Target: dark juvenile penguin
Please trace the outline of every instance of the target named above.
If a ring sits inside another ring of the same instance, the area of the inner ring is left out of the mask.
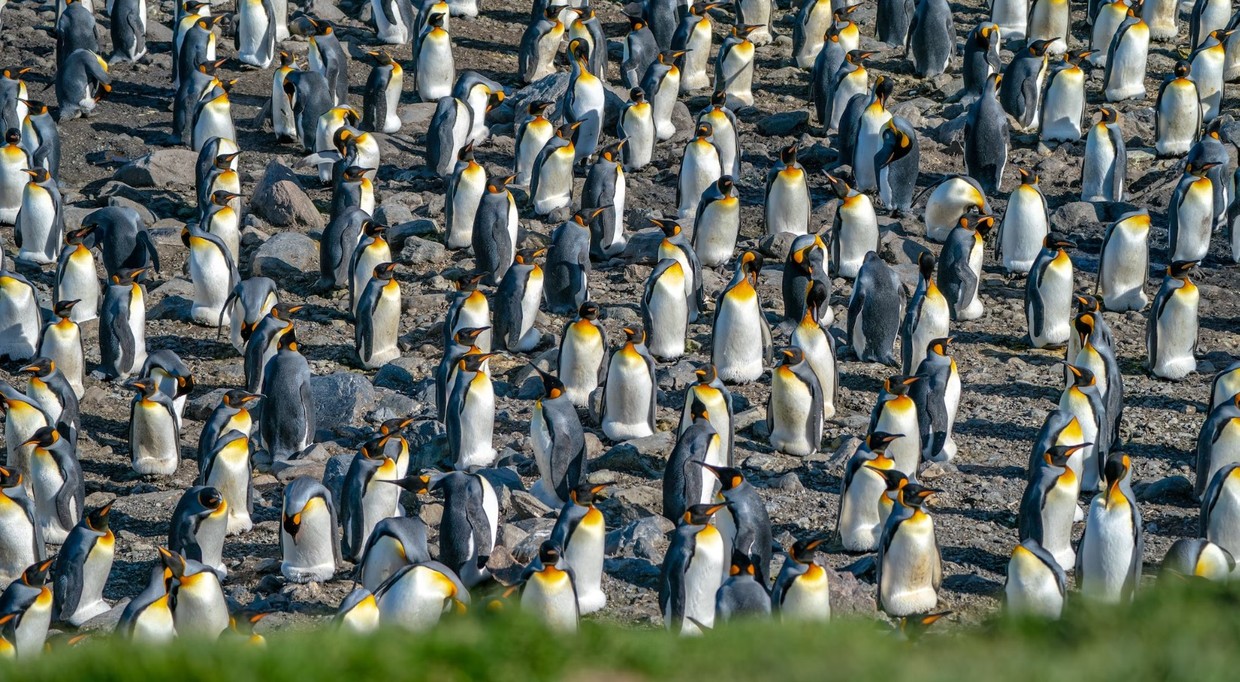
[[[964,132],[964,157],[966,173],[979,182],[985,193],[994,193],[998,191],[1007,160],[1010,143],[1010,133],[1007,115],[999,99],[999,90],[1004,78],[1001,74],[992,74],[987,80],[980,97],[971,106],[967,115]]]
[[[906,39],[906,53],[912,64],[914,72],[920,78],[935,76],[945,72],[950,64],[951,57],[956,51],[956,32],[954,27],[952,10],[946,0],[920,0],[916,5]]]

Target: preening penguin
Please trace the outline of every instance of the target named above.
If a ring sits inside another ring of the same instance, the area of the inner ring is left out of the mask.
[[[1099,111],[1099,121],[1092,126],[1087,136],[1082,166],[1081,193],[1082,201],[1097,202],[1122,201],[1125,195],[1127,164],[1127,151],[1119,121],[1119,111],[1103,104]]]
[[[1092,499],[1078,550],[1075,575],[1078,589],[1082,596],[1099,602],[1116,603],[1131,600],[1137,588],[1142,571],[1143,541],[1142,516],[1131,486],[1132,467],[1129,455],[1122,453],[1112,453],[1106,464],[1105,473],[1106,489]]]
[[[234,287],[221,312],[227,312],[230,323],[230,339],[234,348],[244,355],[245,346],[260,322],[278,302],[278,288],[274,280],[260,276],[254,276],[238,282]],[[216,325],[222,329],[223,314]]]
[[[895,218],[911,213],[920,167],[920,148],[916,131],[909,121],[899,116],[893,116],[881,130],[881,144],[873,160],[880,203]]]
[[[1010,144],[1010,132],[1007,114],[999,98],[999,88],[1005,77],[1000,74],[993,74],[987,80],[980,97],[971,105],[967,115],[964,131],[964,157],[966,172],[979,183],[979,194],[983,191],[992,193],[998,191],[1007,161]],[[927,206],[928,237],[935,239],[929,219],[930,202]],[[930,201],[935,201],[932,194]]]
[[[994,223],[994,217],[987,215],[974,216],[962,216],[946,240],[940,256],[938,278],[945,296],[951,306],[954,319],[961,320],[977,319],[985,312],[980,296],[980,289],[985,242]]]
[[[869,251],[866,255],[853,286],[853,290],[848,305],[847,330],[850,350],[863,362],[875,362],[895,366],[894,347],[905,305],[905,292],[897,272],[874,251]]]
[[[340,561],[340,550],[337,538],[338,530],[336,511],[331,492],[313,478],[303,476],[295,479],[285,487],[281,512],[281,524],[280,543],[282,554],[280,569],[284,578],[293,583],[322,582],[331,579]]]
[[[227,570],[223,563],[222,554],[227,527],[228,505],[220,491],[210,486],[193,486],[182,495],[172,515],[168,544],[170,550],[211,567],[221,579],[227,576]]]
[[[1065,599],[1067,582],[1065,572],[1056,561],[1035,539],[1025,539],[1014,548],[1008,564],[1004,590],[1005,607],[1008,613],[1017,616],[1030,616],[1049,619],[1058,619],[1062,611]]]
[[[485,565],[495,545],[499,514],[498,499],[493,488],[484,476],[476,473],[471,474],[459,471],[445,473],[429,473],[418,476],[409,476],[395,483],[412,492],[419,493],[431,491],[443,493],[444,509],[440,529],[440,560],[459,575],[465,586],[475,586],[491,577]]]
[[[388,517],[378,522],[369,535],[358,571],[358,576],[363,587],[368,590],[376,589],[404,566],[431,561],[427,540],[427,525],[416,517]]]
[[[1029,273],[1042,248],[1049,231],[1050,220],[1046,202],[1039,185],[1039,176],[1021,167],[1019,171],[1021,183],[1009,196],[1007,207],[998,228],[996,247],[1002,265],[1008,273],[1023,274]]]
[[[1056,347],[1067,343],[1072,332],[1071,318],[1073,297],[1074,267],[1066,249],[1074,248],[1075,244],[1048,234],[1044,239],[1042,248],[1032,266],[1025,286],[1025,311],[1031,346],[1035,348]]]
[[[655,427],[655,415],[657,404],[657,386],[655,380],[654,361],[645,344],[647,336],[645,330],[641,326],[625,327],[626,343],[612,354],[608,366],[601,407],[599,411],[602,430],[609,440],[618,442],[653,435]]]
[[[723,381],[733,383],[743,383],[757,380],[771,361],[773,346],[770,330],[765,318],[758,293],[758,275],[762,265],[761,257],[755,252],[747,251],[737,259],[734,274],[727,287],[717,298],[711,337],[712,342],[711,359]]]
[[[824,395],[816,374],[808,362],[803,350],[796,346],[781,350],[783,356],[781,364],[773,370],[767,410],[767,423],[772,447],[781,452],[802,457],[816,452],[821,444],[824,415],[823,411]]]
[[[924,508],[926,500],[937,491],[910,482],[897,490],[895,507],[887,520],[879,543],[877,562],[878,602],[882,610],[892,616],[904,616],[933,610],[938,602],[937,592],[942,581],[942,566],[933,521]]]
[[[1173,74],[1164,80],[1155,104],[1156,120],[1156,134],[1155,149],[1159,156],[1177,156],[1185,154],[1200,137],[1203,114],[1203,104],[1198,85],[1192,77],[1191,64],[1185,60],[1180,60],[1175,66]]]

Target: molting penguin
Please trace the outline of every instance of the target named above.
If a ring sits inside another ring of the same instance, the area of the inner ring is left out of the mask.
[[[875,362],[895,366],[894,345],[899,329],[905,306],[905,292],[897,272],[880,258],[876,252],[870,251],[866,255],[855,281],[848,307],[847,330],[851,350],[862,362]]]
[[[509,176],[502,178],[490,178],[478,204],[474,219],[472,238],[476,266],[482,270],[489,284],[499,284],[514,260],[519,231],[518,212],[515,199],[508,187],[514,176]]]
[[[1002,265],[1008,273],[1027,274],[1038,256],[1044,241],[1049,232],[1050,219],[1045,198],[1039,186],[1039,176],[1023,168],[1018,168],[1021,184],[1010,194],[1003,218],[999,225],[996,240],[996,249]]]
[[[1169,266],[1161,287],[1156,295],[1148,318],[1146,334],[1147,356],[1146,366],[1154,376],[1165,379],[1179,380],[1196,370],[1197,364],[1194,355],[1197,346],[1199,290],[1188,277],[1196,265],[1194,261],[1175,261]]]
[[[657,406],[657,389],[654,370],[654,361],[645,345],[646,333],[642,326],[624,328],[626,343],[613,353],[609,362],[601,405],[599,409],[601,426],[605,436],[611,441],[618,442],[653,435],[655,427],[655,414]]]
[[[1175,39],[1179,32],[1179,25],[1180,3],[1173,0],[1149,0],[1134,4],[1135,9],[1139,10],[1140,16],[1149,26],[1148,31],[1151,37],[1160,41],[1170,41]],[[1194,46],[1190,44],[1190,48]]]
[[[1025,311],[1031,346],[1035,348],[1057,347],[1066,344],[1072,332],[1073,265],[1066,249],[1075,247],[1074,243],[1060,239],[1048,234],[1044,239],[1042,248],[1030,270],[1025,289]]]
[[[1181,60],[1175,66],[1173,74],[1163,81],[1155,106],[1156,119],[1155,123],[1156,133],[1155,149],[1158,155],[1166,157],[1185,155],[1200,136],[1203,114],[1203,104],[1197,84],[1192,77],[1189,61]]]
[[[1127,168],[1127,151],[1119,121],[1119,111],[1106,105],[1100,107],[1099,121],[1092,126],[1087,136],[1082,166],[1081,191],[1082,201],[1095,202],[1116,202],[1124,199]]]

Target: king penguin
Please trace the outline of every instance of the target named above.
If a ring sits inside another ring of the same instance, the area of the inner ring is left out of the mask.
[[[680,634],[700,634],[702,627],[713,627],[715,615],[715,595],[722,582],[725,562],[723,537],[713,524],[714,514],[726,505],[695,504],[690,506],[676,528],[662,566],[659,584],[659,603],[666,628]]]
[[[938,602],[938,590],[942,581],[942,567],[939,548],[932,519],[925,509],[926,500],[938,491],[910,483],[897,491],[895,507],[887,520],[879,543],[877,561],[878,604],[885,613],[896,617],[927,612],[935,608]]]
[[[1108,49],[1103,84],[1105,101],[1114,102],[1146,97],[1145,83],[1146,67],[1149,54],[1149,43],[1152,31],[1150,26],[1141,18],[1137,16],[1135,8],[1129,7],[1128,16],[1116,31]],[[1163,0],[1166,4],[1174,6],[1174,0]]]
[[[952,10],[945,0],[926,0],[916,3],[905,43],[907,55],[912,64],[914,74],[920,78],[932,77],[944,73],[950,64],[951,57],[956,53],[956,35]]]
[[[848,344],[853,354],[864,362],[877,362],[895,367],[894,346],[904,312],[906,295],[897,272],[874,251],[870,251],[866,255],[854,283],[848,306],[847,326]]]
[[[1199,290],[1189,277],[1197,262],[1174,261],[1168,268],[1161,287],[1155,297],[1149,314],[1146,331],[1147,367],[1155,377],[1179,381],[1196,370],[1197,364],[1194,355],[1197,346],[1198,324]]]
[[[964,132],[964,160],[967,173],[980,183],[980,189],[988,193],[997,192],[1002,181],[1003,171],[1007,163],[1010,144],[1010,133],[1008,117],[999,98],[1001,83],[1005,80],[1002,74],[993,74],[988,78],[980,96],[971,106],[967,115]]]
[[[1074,445],[1055,445],[1044,451],[1030,471],[1029,479],[1020,503],[1018,518],[1019,537],[1022,542],[1033,542],[1049,556],[1052,564],[1065,571],[1074,566],[1077,557],[1072,547],[1072,527],[1077,510],[1077,500],[1081,490],[1081,480],[1071,463],[1076,462],[1079,469],[1081,456],[1077,453],[1093,444],[1083,443]]]
[[[1143,537],[1142,516],[1131,486],[1132,466],[1129,456],[1123,453],[1112,453],[1106,463],[1104,479],[1107,488],[1092,499],[1078,550],[1075,574],[1078,589],[1082,597],[1104,603],[1116,603],[1130,601],[1137,588],[1142,571]]]
[[[605,436],[611,441],[618,442],[653,435],[655,427],[655,416],[657,405],[657,388],[654,369],[655,363],[646,345],[646,332],[640,325],[624,328],[627,339],[624,344],[613,353],[608,365],[601,406],[599,410],[601,426]]]
[[[550,541],[554,546],[561,547],[564,558],[573,571],[579,611],[583,615],[601,610],[606,604],[607,598],[601,587],[603,571],[606,527],[604,517],[595,504],[603,499],[602,494],[607,485],[590,484],[584,481],[571,490],[551,532]]]
[[[1166,157],[1185,155],[1200,136],[1203,116],[1203,105],[1198,86],[1192,77],[1191,64],[1184,59],[1176,63],[1173,73],[1165,79],[1160,89],[1155,105],[1156,118],[1155,123],[1156,132],[1155,149],[1158,155]]]
[[[566,322],[560,338],[557,363],[559,377],[570,400],[575,406],[583,407],[588,404],[590,395],[605,379],[607,371],[605,361],[609,356],[605,331],[598,319],[600,310],[597,303],[588,301],[581,304],[576,319]]]
[[[906,475],[894,469],[894,461],[885,453],[890,444],[904,436],[881,432],[870,432],[845,465],[840,492],[840,505],[836,521],[836,532],[844,550],[851,552],[867,552],[876,550],[889,510],[881,503],[889,487],[885,472],[890,471],[907,481]]]
[[[584,432],[575,408],[564,392],[564,386],[558,378],[535,367],[542,380],[544,396],[536,400],[530,422],[530,432],[537,466],[541,479],[535,484],[536,494],[541,499],[553,500],[560,505],[574,499],[573,494],[584,485],[589,488],[585,478],[588,470]]]
[[[932,340],[928,345],[926,355],[918,367],[916,376],[917,380],[911,387],[910,394],[917,406],[923,461],[941,462],[953,460],[957,451],[957,445],[953,437],[953,431],[961,396],[961,381],[955,359],[947,354],[952,338],[948,337]]]
[[[777,451],[796,456],[805,456],[815,453],[821,445],[824,417],[823,409],[824,395],[818,379],[803,350],[798,347],[782,349],[782,363],[772,371],[771,388],[767,409],[767,424],[771,444]]]
[[[918,258],[919,278],[918,283],[910,300],[900,330],[901,352],[901,371],[906,375],[912,375],[920,365],[932,340],[945,337],[950,333],[950,309],[947,301],[935,282],[934,276],[937,260],[931,252],[921,252]]]
[[[985,313],[980,294],[983,258],[985,242],[994,223],[993,216],[982,215],[978,216],[962,216],[956,227],[947,237],[940,256],[938,278],[945,296],[951,305],[954,319],[963,320],[977,319]]]
[[[1127,167],[1127,151],[1119,121],[1119,112],[1115,108],[1104,105],[1099,110],[1099,121],[1091,127],[1087,136],[1082,167],[1081,200],[1091,202],[1109,202],[1122,201],[1125,195]]]
[[[1035,348],[1058,347],[1067,343],[1072,332],[1071,317],[1074,269],[1067,249],[1075,247],[1074,243],[1047,234],[1040,251],[1030,270],[1025,289],[1025,311],[1031,346]]]
[[[535,249],[524,249],[516,253],[514,264],[508,269],[500,283],[493,300],[496,347],[512,352],[528,352],[533,350],[542,342],[543,334],[535,325],[543,297],[544,272],[536,260],[546,254],[546,249]]]
[[[771,362],[773,349],[772,337],[763,312],[758,292],[758,276],[762,266],[762,259],[756,252],[747,251],[737,259],[733,278],[717,299],[711,337],[711,360],[723,381],[731,383],[745,383],[757,380]]]
[[[1018,168],[1021,184],[1010,194],[1003,218],[999,225],[996,240],[996,247],[1001,263],[1006,271],[1013,274],[1028,274],[1043,245],[1044,240],[1049,233],[1050,220],[1045,197],[1041,192],[1038,175],[1029,170]]]
[[[1014,548],[1008,564],[1004,590],[1004,602],[1007,613],[1015,616],[1051,619],[1059,619],[1066,598],[1067,580],[1064,570],[1035,539],[1025,539]]]

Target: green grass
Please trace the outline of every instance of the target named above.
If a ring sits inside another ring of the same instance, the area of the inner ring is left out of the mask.
[[[918,682],[977,680],[1060,682],[1071,680],[1234,680],[1240,678],[1240,589],[1200,584],[1147,590],[1133,607],[1074,609],[1057,624],[999,620],[969,630],[941,623],[917,644],[898,641],[872,621],[839,620],[826,627],[785,626],[772,622],[747,622],[719,629],[702,638],[682,639],[661,632],[587,623],[578,636],[555,635],[513,614],[456,617],[426,635],[387,631],[368,638],[352,638],[332,630],[269,634],[266,650],[226,640],[216,645],[183,641],[164,648],[144,649],[110,638],[98,638],[74,648],[57,648],[36,661],[0,668],[0,678],[25,682],[83,680],[101,681],[174,680],[178,682],[255,682],[277,680],[351,682],[355,680],[492,680],[510,682],[529,680],[681,680],[706,681],[875,680]]]

